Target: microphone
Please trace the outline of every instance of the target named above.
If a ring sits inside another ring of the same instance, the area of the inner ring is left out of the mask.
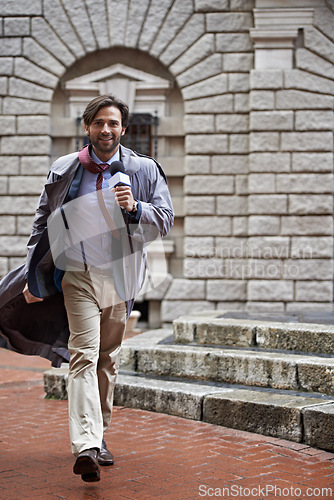
[[[118,185],[127,185],[131,187],[131,182],[129,177],[125,172],[124,166],[121,161],[116,161],[111,163],[110,168],[110,172],[112,176],[109,181],[109,187],[112,188],[116,187]]]

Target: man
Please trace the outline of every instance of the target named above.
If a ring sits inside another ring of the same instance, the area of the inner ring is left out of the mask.
[[[113,95],[102,95],[90,102],[83,114],[84,127],[90,144],[79,152],[59,158],[52,166],[37,209],[28,248],[27,262],[24,270],[25,286],[22,280],[22,268],[11,273],[0,283],[1,301],[0,331],[11,347],[19,352],[42,355],[52,360],[54,365],[59,365],[59,359],[66,358],[67,319],[70,333],[68,344],[70,355],[68,390],[69,410],[69,426],[72,450],[76,458],[73,471],[87,482],[100,481],[100,465],[113,465],[113,458],[102,436],[110,424],[114,389],[125,326],[135,298],[143,284],[145,272],[145,244],[159,235],[166,236],[173,223],[173,210],[165,176],[160,166],[153,159],[139,155],[119,144],[130,119],[128,107]],[[115,175],[113,164],[125,174],[121,183],[112,184]],[[48,340],[39,332],[49,314]],[[18,316],[24,319],[18,323]]]

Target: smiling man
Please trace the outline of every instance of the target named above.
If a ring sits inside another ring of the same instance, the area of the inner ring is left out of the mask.
[[[65,359],[64,339],[69,328],[68,349],[70,356],[68,388],[70,440],[75,460],[73,472],[87,482],[100,481],[100,466],[114,464],[113,456],[107,448],[104,435],[111,421],[113,394],[119,363],[121,345],[127,321],[135,299],[144,281],[146,265],[146,256],[143,241],[155,234],[166,236],[173,223],[173,209],[165,175],[160,165],[151,158],[142,156],[120,145],[121,138],[125,133],[129,119],[128,106],[112,95],[102,95],[89,102],[83,114],[84,127],[90,143],[80,151],[60,158],[52,165],[36,213],[28,248],[28,254],[24,273],[20,267],[2,282],[3,303],[0,330],[5,333],[9,345],[15,341],[15,349],[22,353],[39,354],[52,360],[54,365],[60,364],[54,357],[62,355]],[[23,347],[11,335],[16,317],[25,315],[35,322]],[[58,264],[49,248],[59,245],[59,241],[71,240],[63,252],[65,265]],[[109,185],[116,166],[129,178],[128,184]],[[62,227],[53,238],[47,226],[54,218],[58,214]],[[44,338],[46,316],[49,322],[51,317],[53,342]],[[15,296],[15,291],[23,292],[25,306]],[[21,275],[25,280],[20,289]],[[61,313],[65,305],[66,315]],[[61,298],[53,302],[55,296]]]

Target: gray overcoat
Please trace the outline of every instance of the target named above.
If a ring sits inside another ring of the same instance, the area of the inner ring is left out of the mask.
[[[60,366],[62,362],[69,360],[67,342],[69,333],[67,317],[62,295],[55,283],[55,267],[48,237],[47,222],[49,215],[76,197],[80,185],[83,169],[78,158],[78,153],[73,153],[59,158],[52,165],[37,208],[30,238],[28,242],[28,251],[26,263],[8,274],[0,283],[0,338],[2,346],[26,355],[39,355],[50,360],[53,366]],[[146,265],[146,254],[143,250],[143,244],[157,233],[162,237],[168,234],[173,224],[174,213],[165,175],[160,165],[152,159],[138,154],[127,148],[120,146],[120,157],[126,173],[130,177],[133,196],[139,203],[136,218],[130,217],[124,210],[122,214],[125,222],[121,243],[127,254],[135,255],[135,266],[123,265],[113,268],[116,288],[120,296],[124,295],[129,316],[135,299],[144,281]],[[22,293],[27,278],[29,289],[33,295],[45,298],[42,302],[27,304]]]

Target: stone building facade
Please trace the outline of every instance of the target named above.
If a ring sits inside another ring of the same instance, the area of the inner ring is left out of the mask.
[[[156,114],[159,121],[156,136],[158,158],[167,173],[176,213],[175,225],[165,245],[169,268],[169,277],[160,289],[142,298],[149,303],[151,325],[167,322],[189,312],[214,309],[291,311],[296,310],[332,310],[333,298],[333,107],[334,85],[334,1],[329,0],[32,0],[28,2],[0,1],[0,276],[22,263],[34,211],[52,159],[75,149],[80,141],[78,117],[89,99],[110,90],[129,102],[131,112]],[[159,269],[159,256],[153,256],[153,264]]]

